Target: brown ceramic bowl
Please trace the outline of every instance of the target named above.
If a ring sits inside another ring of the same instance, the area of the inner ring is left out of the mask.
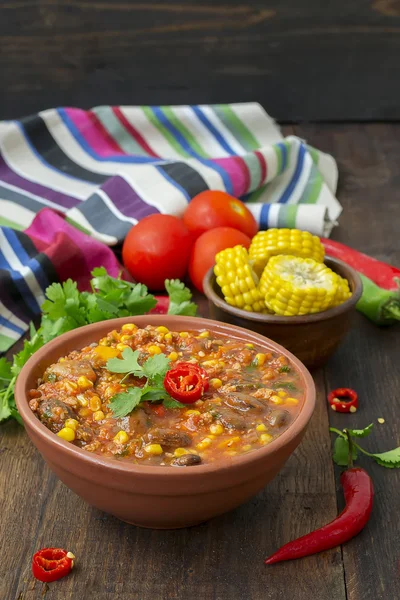
[[[325,264],[337,273],[348,280],[352,295],[348,300],[338,306],[322,312],[310,315],[288,317],[250,312],[228,305],[224,300],[212,269],[206,274],[203,282],[204,292],[209,301],[209,308],[211,317],[217,320],[247,328],[257,332],[277,342],[289,350],[309,368],[313,368],[323,365],[328,359],[338,346],[350,327],[355,310],[355,306],[362,294],[362,285],[361,280],[357,272],[340,260],[325,256]]]
[[[235,508],[260,491],[281,469],[304,435],[315,405],[315,388],[312,378],[304,366],[284,348],[258,334],[207,319],[161,315],[149,315],[106,321],[83,327],[67,333],[52,341],[34,354],[21,371],[16,384],[16,402],[29,436],[52,471],[70,488],[90,504],[129,523],[152,528],[177,528],[197,524]],[[117,329],[129,321],[141,326],[162,324],[175,331],[205,329],[255,344],[266,350],[274,350],[286,356],[297,368],[305,388],[305,400],[300,414],[283,434],[267,446],[242,456],[230,458],[217,465],[208,464],[187,468],[180,468],[168,466],[141,466],[94,455],[61,439],[45,427],[32,412],[28,404],[28,391],[37,385],[37,380],[48,366],[73,350],[81,348],[106,335],[110,330]]]

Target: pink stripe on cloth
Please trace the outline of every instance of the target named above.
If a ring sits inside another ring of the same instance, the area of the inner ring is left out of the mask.
[[[224,158],[212,159],[212,162],[221,166],[228,174],[231,180],[233,188],[233,195],[237,197],[243,196],[247,193],[249,185],[249,172],[246,164],[241,157],[237,156]]]
[[[104,266],[110,276],[117,277],[123,269],[111,249],[102,243],[90,237],[65,221],[63,217],[50,209],[45,208],[38,213],[30,226],[25,232],[32,240],[39,252],[45,253],[51,261],[61,281],[70,278],[77,281],[80,290],[89,289],[90,273],[95,267]],[[131,279],[127,275],[126,279]]]
[[[110,156],[110,154],[124,155],[126,154],[110,135],[100,122],[94,113],[90,111],[85,111],[80,109],[70,108],[66,108],[65,112],[77,128],[82,136],[91,147],[99,156],[106,157]]]

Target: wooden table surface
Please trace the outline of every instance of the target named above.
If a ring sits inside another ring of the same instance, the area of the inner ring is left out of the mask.
[[[47,467],[21,427],[10,421],[0,427],[0,548],[0,599],[5,600],[40,600],[44,591],[42,585],[31,577],[30,561],[34,551],[45,546],[61,546],[72,550],[77,555],[77,565],[72,575],[52,585],[45,593],[46,600],[120,600],[124,598],[143,600],[396,600],[400,597],[400,524],[399,513],[400,471],[385,469],[368,460],[359,462],[368,468],[375,485],[375,504],[371,520],[365,530],[355,539],[343,546],[302,560],[265,567],[263,558],[292,538],[306,533],[334,518],[343,504],[338,477],[341,471],[332,464],[329,424],[341,428],[349,424],[361,428],[374,421],[375,432],[365,443],[366,449],[383,451],[400,445],[399,386],[400,326],[380,330],[358,314],[352,331],[326,367],[313,373],[318,390],[317,407],[304,441],[274,481],[252,500],[235,511],[197,527],[174,531],[153,531],[130,526],[89,506],[57,480]],[[383,260],[400,264],[399,219],[400,209],[400,125],[388,124],[291,126],[284,128],[285,133],[295,133],[317,147],[333,154],[339,161],[340,185],[338,196],[345,209],[333,237]],[[360,410],[353,416],[335,414],[327,408],[326,391],[339,386],[352,387],[360,393]],[[206,305],[201,302],[201,314],[207,315]],[[385,419],[383,426],[377,423],[378,416]]]

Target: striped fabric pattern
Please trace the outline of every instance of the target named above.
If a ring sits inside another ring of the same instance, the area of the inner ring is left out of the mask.
[[[306,145],[304,141],[292,136],[284,139],[273,121],[257,103],[226,105],[158,107],[101,106],[88,111],[72,108],[51,109],[17,121],[0,123],[0,224],[21,230],[28,227],[39,210],[46,207],[63,212],[70,223],[110,247],[121,242],[132,225],[145,216],[158,212],[181,215],[192,197],[205,189],[224,190],[248,203],[261,228],[276,226],[298,226],[319,234],[328,234],[342,210],[335,197],[337,174],[336,164],[333,158]]]

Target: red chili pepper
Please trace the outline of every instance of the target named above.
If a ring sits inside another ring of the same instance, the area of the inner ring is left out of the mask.
[[[75,556],[70,552],[68,552],[60,548],[44,548],[35,553],[32,560],[32,572],[34,577],[40,581],[48,583],[55,581],[69,574],[72,568],[73,568]]]
[[[149,314],[167,314],[168,312],[170,300],[169,302],[169,296],[155,296],[156,301],[157,299],[157,303],[156,305],[153,309],[149,311]]]
[[[353,413],[357,411],[358,405],[358,397],[357,393],[353,390],[349,388],[338,388],[338,389],[331,391],[328,396],[328,401],[332,409],[332,410],[343,413]],[[343,399],[348,399],[347,401],[343,401]]]
[[[363,468],[355,467],[344,471],[341,476],[341,483],[343,488],[346,505],[344,509],[337,518],[325,526],[286,544],[264,561],[266,565],[282,561],[300,558],[333,548],[355,537],[364,527],[368,521],[372,510],[374,491],[372,481],[367,472]]]
[[[363,283],[363,292],[361,298],[357,304],[357,309],[378,325],[391,324],[400,318],[400,269],[375,259],[333,240],[320,238],[328,255],[340,259],[358,271]]]
[[[202,368],[191,363],[183,362],[178,364],[175,368],[168,371],[164,380],[164,386],[166,390],[172,398],[186,404],[191,404],[198,400],[208,388],[208,376],[206,371]]]

